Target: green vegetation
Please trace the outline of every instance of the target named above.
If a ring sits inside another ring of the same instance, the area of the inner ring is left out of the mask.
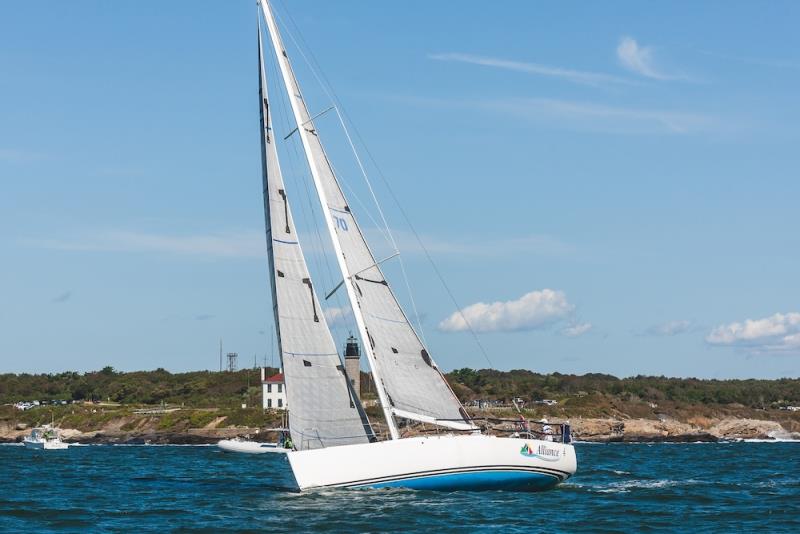
[[[282,413],[275,411],[265,412],[259,408],[245,408],[237,407],[217,409],[209,408],[189,408],[163,413],[136,413],[133,407],[121,405],[112,406],[101,404],[84,403],[64,406],[48,406],[22,411],[9,406],[0,406],[0,430],[13,428],[18,424],[25,424],[29,428],[52,422],[63,428],[75,429],[85,432],[107,429],[113,432],[184,432],[190,429],[240,427],[258,428],[281,426]]]
[[[17,439],[14,429],[21,425],[34,426],[53,421],[59,426],[86,432],[99,431],[113,438],[126,434],[151,437],[156,434],[190,436],[190,440],[217,440],[215,429],[244,428],[270,428],[282,425],[282,412],[261,410],[260,375],[259,371],[170,373],[162,369],[124,373],[107,367],[101,371],[82,373],[0,375],[0,435],[0,441]],[[446,375],[454,391],[476,417],[502,418],[519,416],[509,402],[518,396],[527,401],[522,413],[527,417],[639,419],[672,419],[700,425],[712,420],[729,417],[778,420],[787,430],[800,431],[800,413],[776,409],[788,405],[800,405],[800,379],[758,380],[708,380],[639,376],[621,379],[605,374],[572,375],[535,373],[525,370],[508,371],[459,369]],[[13,408],[11,402],[31,401],[76,400],[83,402],[42,406],[24,411]],[[362,397],[374,400],[374,385],[369,374],[361,373]],[[383,414],[378,406],[371,402],[366,410],[379,433]],[[548,405],[534,401],[550,398],[558,402]],[[475,400],[501,401],[473,406]],[[189,429],[205,429],[206,434],[190,433]],[[165,405],[165,409],[152,409],[155,405]]]
[[[570,397],[575,405],[581,403],[580,399],[600,396],[611,397],[626,401],[636,400],[655,403],[666,401],[693,404],[713,404],[718,405],[737,404],[752,408],[763,408],[785,404],[800,404],[800,379],[785,378],[774,380],[753,379],[741,380],[719,380],[638,376],[620,379],[606,374],[567,375],[558,373],[540,374],[526,370],[498,371],[489,369],[477,370],[466,368],[455,370],[446,376],[459,397],[464,401],[479,399],[510,399],[519,396],[528,400],[549,399],[563,400]]]
[[[800,379],[757,380],[712,380],[639,376],[621,379],[605,374],[568,375],[558,373],[540,374],[525,370],[499,371],[488,369],[478,370],[463,368],[445,375],[462,401],[483,400],[501,400],[507,402],[517,396],[530,401],[540,399],[555,399],[576,407],[595,404],[600,397],[624,402],[637,401],[648,403],[684,403],[696,405],[737,405],[757,409],[786,404],[800,405]],[[260,372],[250,369],[231,373],[203,371],[182,373],[171,373],[163,369],[152,371],[118,372],[109,366],[99,371],[83,373],[69,372],[54,374],[0,374],[0,404],[28,400],[94,400],[132,405],[170,404],[196,408],[239,408],[242,402],[252,406],[260,406]],[[373,397],[374,386],[366,373],[362,373],[362,391],[367,398]],[[190,422],[192,427],[202,426],[210,421],[210,415],[197,416],[198,420]],[[278,371],[268,368],[269,373]]]
[[[100,371],[86,373],[68,372],[53,374],[0,374],[0,403],[10,403],[29,400],[93,400],[115,402],[126,404],[175,404],[196,407],[235,407],[245,402],[249,405],[260,404],[260,370],[247,369],[232,373],[203,371],[174,374],[160,368],[154,371],[117,372],[111,367],[106,367]],[[271,374],[277,369],[268,369]]]

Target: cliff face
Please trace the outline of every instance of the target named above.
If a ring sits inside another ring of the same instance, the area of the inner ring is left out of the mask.
[[[240,436],[247,436],[256,441],[277,441],[276,433],[253,427],[224,427],[173,429],[159,428],[157,423],[138,425],[134,430],[124,430],[123,427],[130,422],[121,417],[119,420],[112,420],[96,429],[82,430],[66,427],[60,427],[62,439],[71,443],[96,444],[211,444],[223,439],[228,439]],[[0,421],[0,443],[8,443],[19,442],[30,433],[30,428],[23,429]],[[219,421],[220,425],[225,421]]]
[[[0,407],[0,442],[18,442],[35,426],[52,421],[61,428],[64,440],[81,443],[165,443],[188,444],[213,443],[221,439],[244,435],[260,441],[275,441],[278,435],[265,429],[282,426],[281,414],[253,408],[242,410],[171,408],[159,414],[118,405],[90,405],[52,408],[41,408],[22,412],[11,407]],[[592,442],[688,442],[745,439],[800,439],[800,413],[775,410],[756,411],[730,407],[723,409],[695,406],[672,410],[668,413],[638,415],[635,409],[617,410],[611,416],[587,417],[562,407],[550,407],[551,413],[529,410],[523,412],[526,418],[535,421],[545,416],[552,422],[571,422],[574,440]],[[502,417],[509,421],[520,417],[514,410],[500,411],[492,410],[470,410],[476,419]],[[377,407],[370,407],[368,411],[377,433],[381,432],[382,415]],[[498,435],[507,435],[514,430],[513,424],[492,426]],[[414,427],[407,430],[408,435],[425,432],[424,428]]]
[[[74,443],[104,443],[205,444],[242,435],[248,435],[257,440],[274,441],[277,437],[273,432],[265,432],[266,428],[280,427],[280,414],[271,413],[265,414],[259,409],[221,411],[212,409],[179,409],[156,415],[134,413],[132,409],[118,406],[106,406],[96,407],[91,405],[65,408],[30,410],[23,412],[11,409],[0,410],[0,442],[18,442],[36,426],[53,421],[61,430],[62,439]]]
[[[800,439],[800,434],[789,432],[778,422],[766,420],[731,418],[722,419],[704,419],[698,423],[683,422],[672,420],[631,419],[626,420],[612,419],[579,419],[571,421],[574,439],[578,441],[597,442],[688,442],[745,439]]]
[[[594,418],[571,420],[573,439],[577,441],[609,443],[607,442],[689,442],[746,439],[800,439],[800,433],[788,432],[779,422],[764,420],[729,418],[717,420],[703,420],[701,424],[667,420]],[[246,435],[252,439],[270,441],[277,439],[276,434],[254,427],[226,427],[224,418],[219,418],[201,428],[159,428],[158,418],[138,422],[133,426],[129,416],[112,419],[97,428],[80,430],[72,428],[62,427],[62,436],[65,441],[76,443],[99,443],[208,444],[222,439]],[[22,428],[5,421],[0,421],[0,442],[12,442],[19,441],[30,432],[30,428]]]

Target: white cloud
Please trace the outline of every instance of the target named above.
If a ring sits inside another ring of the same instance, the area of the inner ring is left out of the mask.
[[[266,241],[263,233],[254,231],[235,231],[205,234],[183,235],[135,231],[109,230],[63,239],[30,239],[25,241],[29,244],[47,249],[75,251],[130,252],[166,253],[180,255],[189,255],[216,258],[266,258]]]
[[[348,325],[352,316],[352,311],[350,307],[329,307],[324,309],[324,313],[327,323],[330,327],[343,326]]]
[[[644,47],[639,45],[635,39],[627,36],[621,38],[620,42],[617,48],[617,56],[622,65],[632,71],[649,78],[661,80],[672,80],[684,78],[680,76],[668,75],[655,68],[652,50],[650,47]]]
[[[712,329],[706,338],[706,342],[712,345],[718,345],[735,346],[751,348],[756,352],[776,352],[800,350],[800,313],[794,312],[785,314],[779,313],[760,319],[747,319],[742,322],[736,322],[720,325]]]
[[[480,110],[507,114],[515,121],[522,119],[542,123],[560,129],[627,134],[694,134],[708,132],[727,132],[736,130],[737,125],[727,120],[723,122],[720,118],[703,112],[607,105],[584,101],[533,97],[529,98],[510,97],[506,98],[425,98],[404,96],[392,98],[404,103],[440,111],[444,109],[459,109]]]
[[[239,231],[233,230],[200,234],[184,234],[112,229],[108,230],[79,233],[66,237],[39,239],[24,239],[23,242],[29,246],[54,250],[149,253],[164,253],[214,258],[266,258],[266,241],[263,231]],[[492,257],[524,253],[548,256],[558,256],[573,253],[574,247],[550,236],[544,235],[513,236],[499,239],[476,239],[468,240],[457,237],[426,235],[420,237],[427,250],[438,255]],[[299,237],[305,254],[321,254],[329,252],[329,242],[326,234],[321,235],[322,243],[316,235],[302,233]],[[403,256],[422,253],[422,246],[410,232],[393,230],[393,235]],[[373,228],[366,228],[367,237],[377,256],[386,257],[393,252],[380,231]]]
[[[652,326],[645,331],[645,334],[655,336],[673,336],[687,332],[691,330],[693,326],[692,322],[688,320],[674,320]]]
[[[562,329],[561,333],[568,337],[578,337],[590,331],[594,326],[590,323],[577,323]]]
[[[442,61],[459,62],[514,71],[562,79],[575,83],[594,86],[604,84],[631,84],[636,82],[608,74],[576,70],[550,66],[535,63],[515,61],[506,59],[459,53],[440,53],[428,55],[429,59]]]
[[[0,148],[0,161],[3,161],[13,163],[19,163],[42,159],[42,155],[31,151],[13,148]]]
[[[800,61],[795,59],[775,58],[740,56],[719,53],[702,49],[700,52],[706,55],[710,56],[744,63],[781,69],[791,69],[793,70],[800,69]]]
[[[597,130],[618,133],[656,133],[665,132],[679,134],[688,134],[711,130],[717,127],[716,120],[705,114],[657,109],[648,109],[612,106],[578,101],[540,98],[514,98],[481,102],[477,104],[482,107],[510,113],[517,117],[556,123],[560,126],[586,130]]]
[[[562,291],[545,289],[529,292],[516,300],[487,303],[479,302],[454,313],[439,324],[439,329],[448,332],[457,332],[472,329],[479,332],[510,331],[518,331],[531,330],[544,327],[564,319],[574,310],[574,306],[568,302],[566,296]]]
[[[450,236],[420,235],[421,244],[411,232],[400,230],[391,230],[400,251],[403,255],[423,253],[423,246],[431,253],[439,255],[483,257],[493,257],[522,254],[526,253],[544,256],[561,256],[573,253],[576,249],[571,245],[551,236],[539,234],[533,234],[525,236],[508,236],[489,239],[473,235],[469,238]],[[367,229],[367,238],[370,244],[376,251],[376,256],[385,257],[392,252],[391,247],[381,233],[375,229]]]

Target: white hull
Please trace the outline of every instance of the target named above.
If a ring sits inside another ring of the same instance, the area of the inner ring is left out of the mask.
[[[217,445],[223,452],[232,452],[254,454],[277,453],[287,453],[289,450],[282,447],[278,447],[276,443],[261,443],[249,441],[235,440],[221,440]]]
[[[53,450],[62,450],[68,448],[68,444],[64,442],[58,441],[33,441],[25,439],[23,442],[25,447],[34,449]]]
[[[551,488],[574,474],[576,470],[576,456],[572,445],[545,441],[477,435],[460,436],[440,435],[291,452],[287,455],[300,490],[328,487],[368,488],[398,487],[449,491],[494,489],[524,491],[538,491]]]

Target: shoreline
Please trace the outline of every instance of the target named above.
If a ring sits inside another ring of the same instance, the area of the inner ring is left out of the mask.
[[[598,418],[550,419],[554,423],[571,423],[573,442],[584,443],[639,443],[646,444],[669,443],[707,443],[751,441],[772,442],[789,442],[800,441],[800,432],[787,431],[778,421],[728,417],[717,420],[707,420],[703,426],[671,420]],[[157,424],[144,424],[135,429],[122,429],[127,418],[111,418],[97,428],[87,428],[83,431],[65,426],[61,427],[62,439],[71,444],[94,445],[213,445],[223,439],[246,437],[254,441],[270,442],[277,440],[277,432],[266,428],[231,426],[221,428],[210,425],[200,428],[160,429]],[[3,424],[0,420],[0,443],[18,443],[30,432],[31,426]],[[419,435],[425,433],[412,429],[407,435]],[[504,430],[488,433],[496,435],[507,435]]]
[[[703,445],[748,443],[749,444],[800,444],[800,439],[784,439],[774,438],[772,439],[747,439],[704,441],[572,441],[573,445],[583,446],[590,445],[677,445],[692,444]],[[99,441],[95,442],[69,442],[70,447],[145,447],[216,447],[217,441],[205,443],[179,443],[165,442],[161,443],[115,442]],[[0,447],[24,447],[22,441],[8,441],[0,440]]]

